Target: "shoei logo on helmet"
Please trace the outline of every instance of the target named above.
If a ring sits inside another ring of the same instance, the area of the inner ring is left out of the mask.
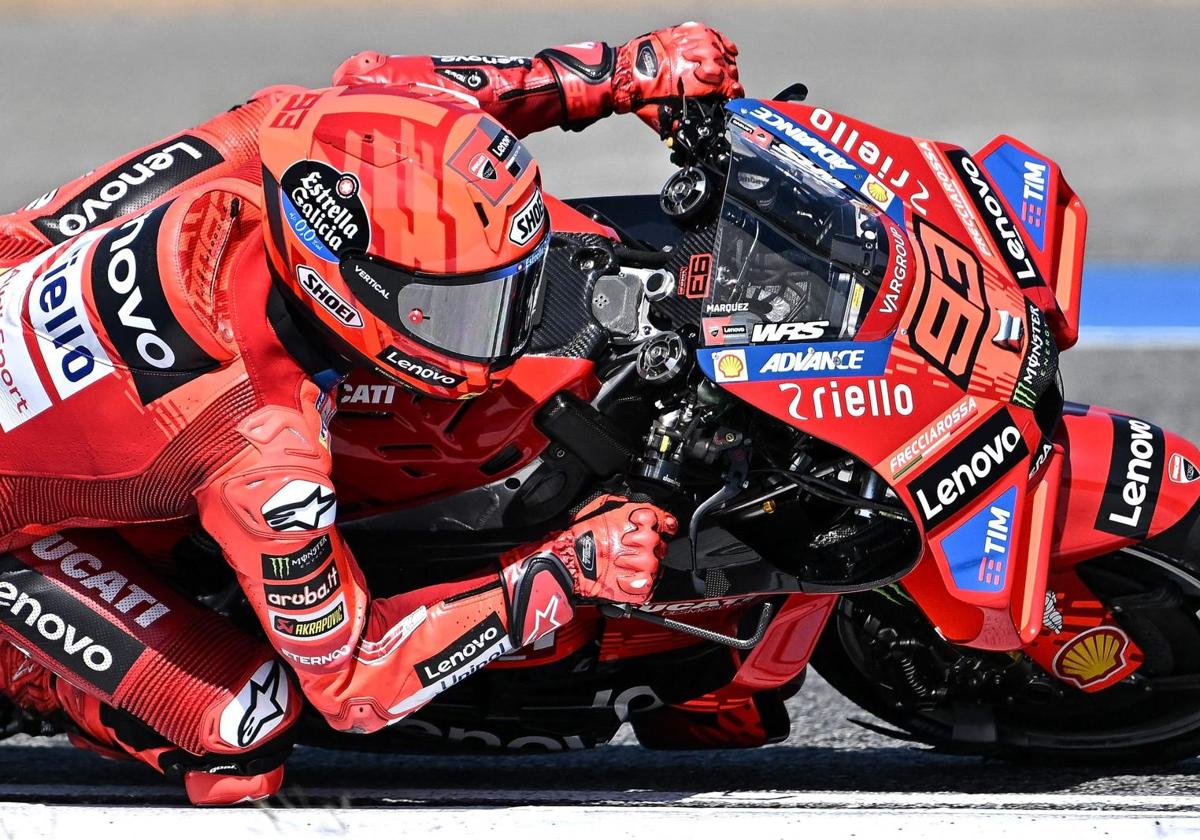
[[[339,262],[341,253],[349,249],[365,251],[369,248],[371,236],[369,219],[360,194],[358,181],[353,175],[339,172],[321,161],[303,160],[290,165],[280,180],[284,213],[289,226],[302,244],[316,256],[328,262]]]
[[[389,346],[380,353],[377,358],[409,376],[423,381],[430,382],[446,387],[454,387],[464,381],[464,377],[453,375],[427,364],[406,356],[393,346]]]
[[[315,300],[341,323],[350,327],[361,329],[364,325],[360,312],[327,285],[319,273],[308,265],[298,265],[297,270],[297,278],[301,287]]]
[[[532,196],[513,218],[508,235],[509,240],[517,245],[524,245],[531,241],[541,228],[545,220],[546,210],[540,190],[536,190]]]

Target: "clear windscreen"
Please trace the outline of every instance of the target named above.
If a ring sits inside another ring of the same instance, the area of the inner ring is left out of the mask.
[[[877,207],[794,150],[761,132],[748,131],[731,126],[731,163],[715,241],[713,278],[703,309],[707,344],[852,339],[877,294],[888,265],[888,236]]]

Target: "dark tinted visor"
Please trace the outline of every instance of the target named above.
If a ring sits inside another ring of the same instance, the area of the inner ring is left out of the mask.
[[[340,265],[342,276],[359,301],[387,325],[422,344],[447,355],[477,361],[491,362],[507,360],[523,351],[532,331],[549,240],[547,235],[529,256],[508,266],[486,272],[449,275],[418,273],[369,255],[344,256]]]

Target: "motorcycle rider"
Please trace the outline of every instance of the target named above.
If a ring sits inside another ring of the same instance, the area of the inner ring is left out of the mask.
[[[0,631],[0,690],[29,715],[63,721],[75,743],[115,756],[133,756],[183,781],[193,803],[216,804],[262,798],[278,790],[300,703],[284,661],[309,702],[337,730],[368,733],[398,720],[496,658],[568,622],[576,598],[643,604],[675,519],[647,503],[605,496],[586,504],[564,531],[504,555],[497,572],[375,600],[337,528],[327,428],[338,385],[351,363],[367,364],[427,398],[468,399],[500,382],[527,339],[549,234],[538,167],[518,137],[554,125],[576,129],[611,113],[632,112],[664,133],[662,106],[689,96],[739,96],[735,47],[714,29],[691,23],[647,34],[616,48],[597,42],[544,49],[534,57],[356,55],[339,67],[331,89],[269,88],[226,114],[110,163],[0,219]],[[223,551],[267,635],[270,647],[165,585],[118,535],[117,528],[195,516]]]

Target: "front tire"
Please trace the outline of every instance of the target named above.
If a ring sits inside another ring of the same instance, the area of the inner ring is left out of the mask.
[[[844,596],[827,625],[812,660],[818,672],[845,697],[900,730],[900,735],[951,753],[992,756],[1010,760],[1080,764],[1121,763],[1160,763],[1200,755],[1200,570],[1191,562],[1139,546],[1081,563],[1077,571],[1107,606],[1122,605],[1116,621],[1144,651],[1147,659],[1136,673],[1107,689],[1089,695],[1056,679],[1023,655],[980,651],[952,645],[941,639],[919,609],[898,586]]]

